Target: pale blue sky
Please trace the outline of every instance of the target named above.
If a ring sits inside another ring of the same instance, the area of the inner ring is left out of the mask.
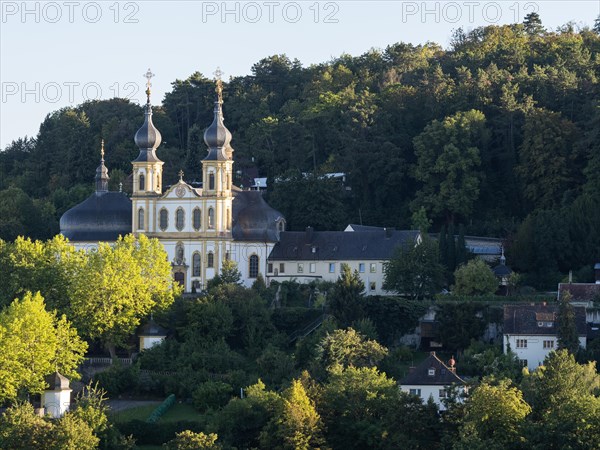
[[[252,65],[262,58],[273,54],[284,53],[306,65],[327,61],[343,53],[357,55],[401,41],[417,44],[432,41],[447,47],[453,29],[461,26],[466,29],[492,23],[500,24],[518,22],[535,7],[545,26],[553,29],[571,20],[580,26],[591,26],[600,12],[600,1],[471,1],[441,2],[381,1],[291,2],[285,1],[221,2],[181,1],[90,2],[86,1],[27,2],[25,12],[22,1],[1,1],[0,23],[0,148],[25,135],[35,136],[44,117],[58,108],[78,104],[88,98],[130,97],[142,101],[145,80],[142,76],[150,66],[156,75],[153,81],[153,101],[158,104],[174,79],[185,79],[196,70],[211,76],[218,65],[225,73],[225,77],[249,74]],[[230,11],[223,16],[223,5]]]

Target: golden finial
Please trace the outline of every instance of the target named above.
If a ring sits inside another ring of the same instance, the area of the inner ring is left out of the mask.
[[[104,139],[101,139],[101,158],[103,162],[104,159],[105,152],[104,149]]]
[[[222,82],[222,77],[225,73],[221,71],[220,67],[217,67],[216,71],[214,72],[216,83],[216,88],[215,90],[217,94],[219,103],[223,103],[222,96],[223,87]]]
[[[150,101],[150,95],[151,91],[150,89],[152,85],[150,79],[156,75],[152,73],[150,67],[144,76],[147,80],[146,86],[146,90],[145,92],[147,96],[147,102],[149,105]]]

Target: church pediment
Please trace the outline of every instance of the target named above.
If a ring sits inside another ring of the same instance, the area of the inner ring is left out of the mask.
[[[179,182],[172,186],[163,194],[162,199],[183,199],[198,198],[201,194],[198,189],[196,189],[191,186],[183,181],[179,181]]]

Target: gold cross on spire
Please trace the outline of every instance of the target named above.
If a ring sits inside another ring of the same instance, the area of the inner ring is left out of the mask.
[[[215,88],[218,97],[218,101],[219,103],[223,103],[222,96],[223,87],[222,82],[222,77],[225,73],[221,71],[220,67],[217,67],[216,71],[213,74],[215,75],[216,85],[216,90]]]
[[[180,181],[184,181],[183,180],[184,173],[183,170],[180,169],[180,171],[178,173],[180,180]]]
[[[104,149],[104,139],[101,139],[101,158],[103,162],[104,159],[105,152]]]
[[[151,82],[151,78],[155,76],[156,75],[152,73],[150,67],[147,72],[143,75],[147,80],[146,87],[147,103],[150,103],[150,89],[152,85]]]

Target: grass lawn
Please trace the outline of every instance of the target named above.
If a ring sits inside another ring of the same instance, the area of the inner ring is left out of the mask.
[[[190,405],[176,403],[161,417],[159,421],[164,422],[174,422],[183,420],[198,421],[201,419],[201,414]],[[153,405],[148,405],[136,407],[117,412],[111,415],[111,419],[116,422],[121,423],[133,420],[146,420],[154,410],[160,403]]]
[[[164,416],[161,417],[160,421],[167,422],[173,422],[185,420],[190,421],[200,421],[202,416],[192,405],[186,404],[182,404],[176,403],[166,412]]]

